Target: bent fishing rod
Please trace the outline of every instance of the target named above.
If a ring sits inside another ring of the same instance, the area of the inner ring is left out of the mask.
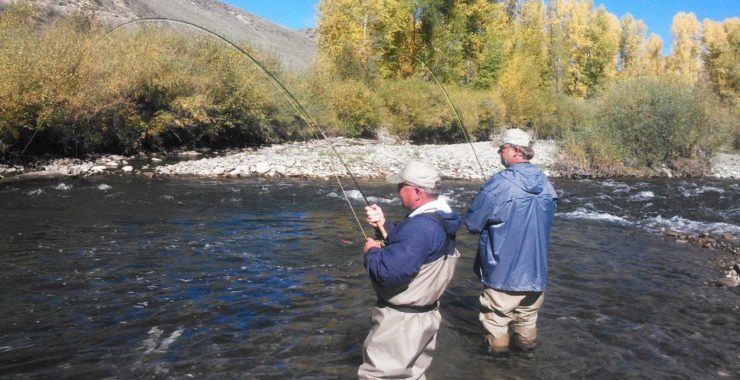
[[[246,51],[239,46],[217,33],[196,24],[186,21],[176,19],[161,17],[147,17],[128,21],[118,25],[106,32],[101,38],[105,37],[117,30],[128,25],[141,22],[153,22],[162,21],[183,24],[207,33],[213,36],[232,47],[245,56],[260,69],[261,72],[266,75],[270,81],[286,98],[299,115],[302,120],[310,127],[317,139],[323,140],[339,160],[352,180],[363,199],[366,205],[370,204],[349,167],[324,132],[305,110],[301,104],[285,86],[262,64]],[[334,176],[355,219],[364,237],[367,239],[367,236],[358,217],[340,180],[336,170],[334,170]],[[384,231],[380,226],[381,233]]]

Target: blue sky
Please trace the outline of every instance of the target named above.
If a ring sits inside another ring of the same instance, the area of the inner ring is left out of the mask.
[[[621,18],[625,13],[631,13],[635,18],[643,20],[648,27],[648,34],[655,33],[663,39],[666,55],[670,50],[671,36],[670,29],[673,16],[680,11],[693,12],[701,22],[707,18],[717,21],[732,17],[740,17],[740,0],[593,0],[596,6],[603,4],[609,12]],[[287,27],[295,29],[314,27],[316,16],[315,12],[316,0],[291,0],[287,1],[273,0],[225,0],[226,3],[239,7],[251,13]]]

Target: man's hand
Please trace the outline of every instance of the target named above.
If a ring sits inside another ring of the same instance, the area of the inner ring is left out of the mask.
[[[382,248],[382,245],[378,241],[371,238],[367,238],[366,242],[363,249],[363,253],[366,253],[369,249],[374,248]]]
[[[381,208],[378,205],[374,204],[373,205],[369,205],[365,207],[366,215],[366,221],[373,227],[381,226],[385,224],[385,220],[383,212]]]

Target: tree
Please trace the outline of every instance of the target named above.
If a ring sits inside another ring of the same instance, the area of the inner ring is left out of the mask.
[[[704,29],[703,42],[705,50],[703,55],[704,69],[710,86],[721,99],[736,105],[740,89],[740,18],[732,18],[725,20],[721,23],[709,20],[705,20],[703,24]]]
[[[701,68],[700,63],[701,41],[701,26],[693,13],[688,13],[680,12],[674,16],[671,29],[673,40],[671,55],[668,60],[668,67],[670,74],[690,84],[694,84],[698,81]]]
[[[510,122],[535,128],[541,127],[543,117],[552,112],[552,81],[549,72],[547,49],[545,34],[545,7],[542,0],[531,0],[521,3],[520,14],[515,28],[512,58],[504,66],[499,85],[502,96],[507,105]]]
[[[421,25],[417,6],[415,1],[401,0],[385,0],[380,10],[378,21],[373,28],[373,43],[374,51],[377,55],[380,72],[384,77],[396,76],[405,77],[413,74],[417,63],[413,57],[418,55],[420,43],[420,31]]]
[[[320,64],[328,64],[332,65],[346,76],[356,76],[361,68],[366,66],[372,54],[372,25],[378,18],[382,4],[382,0],[321,0],[317,6],[319,15],[318,30],[318,60]]]
[[[592,94],[601,86],[615,77],[620,35],[619,23],[615,16],[607,12],[603,6],[594,11],[592,1],[559,0],[552,2],[549,14],[550,44],[550,61],[556,84],[556,90],[577,98],[584,98]]]
[[[638,73],[640,57],[643,53],[647,28],[644,22],[640,20],[636,20],[632,15],[628,13],[620,19],[621,34],[618,67],[623,76],[628,77],[633,76]]]
[[[666,65],[666,60],[662,53],[663,49],[663,42],[661,38],[655,34],[651,34],[645,43],[645,48],[640,58],[640,73],[656,77],[663,75],[664,69]]]
[[[568,0],[551,0],[548,9],[546,23],[548,32],[548,48],[550,69],[553,77],[555,93],[561,95],[564,91],[563,87],[565,82],[567,82],[568,68],[570,61],[570,48],[568,40],[568,21],[570,9],[572,2]]]

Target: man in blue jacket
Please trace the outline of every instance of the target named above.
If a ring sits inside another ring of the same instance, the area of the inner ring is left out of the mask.
[[[389,180],[397,184],[402,206],[411,212],[400,224],[396,225],[386,221],[380,207],[376,205],[366,207],[367,222],[374,227],[383,226],[387,232],[388,243],[384,246],[372,239],[368,239],[364,247],[364,262],[377,297],[377,302],[372,312],[372,328],[363,345],[363,362],[358,371],[359,379],[424,379],[435,349],[437,332],[441,323],[439,300],[452,279],[459,254],[455,248],[455,235],[462,222],[456,212],[442,199],[438,199],[440,177],[434,168],[422,162],[412,161],[407,164],[399,175],[392,176]]]
[[[543,172],[529,161],[534,155],[529,135],[520,129],[508,129],[503,134],[498,152],[505,169],[490,178],[474,199],[464,219],[467,229],[473,233],[481,233],[474,269],[485,288],[480,297],[480,311],[479,318],[486,332],[485,341],[490,352],[497,354],[508,354],[510,340],[509,326],[513,334],[512,345],[527,352],[535,348],[537,335],[536,323],[539,310],[544,300],[544,293],[547,277],[547,259],[550,234],[557,198],[555,190]]]

